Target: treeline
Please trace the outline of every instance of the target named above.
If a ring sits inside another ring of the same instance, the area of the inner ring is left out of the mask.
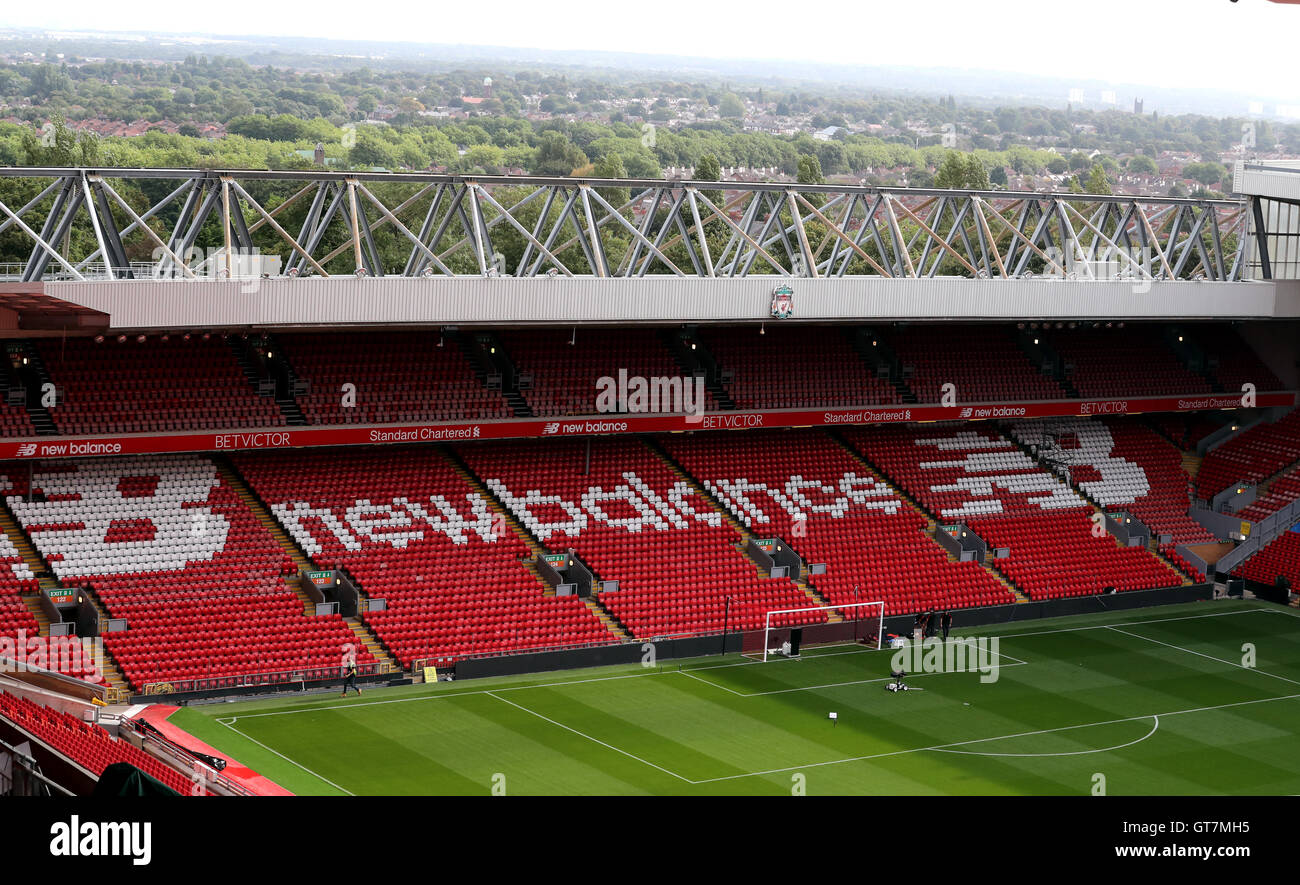
[[[324,119],[244,117],[232,121],[231,134],[219,140],[155,131],[136,137],[100,137],[73,130],[57,119],[41,128],[0,123],[0,165],[286,169],[310,167],[316,145],[321,144],[331,169],[423,169],[444,167],[450,172],[488,174],[520,169],[537,175],[595,175],[598,167],[621,173],[607,177],[657,178],[669,167],[696,168],[707,159],[722,167],[776,170],[770,175],[797,175],[801,157],[815,157],[824,176],[864,173],[870,184],[892,182],[897,176],[883,173],[899,169],[912,186],[933,184],[933,175],[951,150],[938,144],[919,148],[855,134],[826,142],[804,135],[789,137],[716,128],[667,129],[618,123],[605,124],[554,120],[534,124],[522,119],[488,118],[414,126],[336,125]],[[970,153],[998,183],[1005,183],[1007,171],[1038,174],[1070,163],[1052,152],[1015,145],[1006,151],[977,150]]]
[[[750,85],[717,81],[681,81],[661,76],[488,68],[433,71],[333,59],[324,71],[251,64],[244,59],[193,55],[180,62],[66,59],[59,62],[36,60],[0,68],[0,100],[4,113],[38,126],[52,118],[169,121],[193,136],[201,125],[220,122],[232,133],[275,142],[330,141],[327,129],[382,116],[397,129],[440,127],[422,112],[437,108],[472,109],[472,124],[490,132],[487,141],[446,135],[459,148],[488,144],[506,150],[569,117],[593,117],[609,130],[592,137],[629,137],[614,126],[630,125],[639,141],[645,123],[658,129],[689,114],[710,119],[683,127],[687,140],[715,133],[729,144],[709,149],[727,165],[788,166],[791,154],[778,138],[745,140],[744,117],[758,115],[797,120],[809,132],[828,127],[877,126],[892,134],[879,142],[917,149],[945,144],[966,150],[1006,152],[1015,147],[1054,147],[1061,153],[1098,151],[1116,157],[1170,150],[1194,153],[1209,161],[1247,139],[1263,151],[1279,145],[1300,154],[1300,126],[1194,115],[1165,116],[1080,108],[990,107],[973,100],[888,94],[844,86]],[[819,159],[828,174],[881,166],[882,156],[865,152],[880,145],[847,137],[822,150]],[[502,132],[501,123],[529,125],[522,117],[529,111],[555,115],[513,141]],[[662,164],[691,163],[691,154],[671,147],[656,153]],[[579,133],[565,133],[585,152]],[[792,154],[809,153],[806,144]],[[932,134],[915,135],[918,126]]]

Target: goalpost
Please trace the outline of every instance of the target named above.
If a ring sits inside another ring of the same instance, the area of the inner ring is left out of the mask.
[[[767,611],[763,630],[746,631],[742,637],[742,655],[766,662],[772,657],[781,656],[788,643],[800,647],[857,644],[880,650],[883,640],[884,601],[815,606]]]

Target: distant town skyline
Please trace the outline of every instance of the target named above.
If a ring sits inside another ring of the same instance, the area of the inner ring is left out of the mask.
[[[124,9],[82,0],[68,0],[56,6],[8,7],[0,16],[0,26],[70,32],[115,31],[243,37],[259,36],[496,46],[522,49],[585,50],[769,61],[772,74],[780,76],[783,60],[834,65],[898,65],[1046,76],[1170,88],[1216,89],[1300,112],[1300,90],[1294,90],[1294,39],[1300,32],[1300,7],[1259,0],[1095,0],[1085,5],[1032,0],[912,0],[906,3],[856,3],[849,0],[826,0],[802,13],[777,18],[768,6],[718,6],[669,0],[650,6],[555,6],[551,14],[539,17],[537,4],[500,0],[480,22],[458,16],[449,21],[445,7],[411,7],[393,15],[305,14],[302,7],[227,0],[218,13],[169,0],[136,0]]]

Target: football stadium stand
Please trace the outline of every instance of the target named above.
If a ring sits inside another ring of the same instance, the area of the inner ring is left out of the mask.
[[[1075,419],[1019,423],[1010,430],[1013,436],[1026,445],[1042,447],[1048,436],[1054,442],[1056,459],[1069,467],[1072,484],[1099,506],[1111,513],[1125,512],[1147,526],[1161,553],[1187,570],[1191,569],[1176,551],[1178,545],[1212,543],[1218,539],[1188,515],[1191,504],[1191,482],[1183,467],[1183,453],[1137,419]]]
[[[531,375],[531,386],[521,390],[536,417],[553,417],[596,414],[597,410],[598,381],[602,378],[617,379],[622,369],[628,377],[657,378],[683,377],[685,373],[657,333],[651,330],[626,329],[566,334],[555,332],[502,332],[500,339],[520,375]],[[711,393],[705,391],[704,409],[716,411],[718,406]],[[685,411],[681,409],[661,408],[656,411]]]
[[[110,764],[123,762],[134,766],[182,795],[191,795],[192,781],[175,769],[123,740],[112,736],[102,728],[80,720],[64,712],[0,691],[0,717],[35,740],[44,744],[98,778]]]
[[[309,424],[376,424],[444,420],[478,420],[510,417],[511,413],[499,390],[488,390],[480,381],[466,357],[453,343],[432,332],[369,332],[360,344],[353,335],[325,334],[295,334],[278,336],[277,342],[296,379],[308,382],[310,392],[295,398]],[[343,405],[348,392],[355,393],[354,405]],[[344,385],[353,385],[352,391],[345,391]]]
[[[976,562],[954,562],[940,545],[926,534],[933,524],[830,436],[813,430],[750,434],[742,447],[726,436],[674,437],[664,442],[669,452],[695,476],[704,478],[705,486],[755,535],[779,537],[799,553],[806,564],[825,563],[827,571],[808,580],[827,602],[837,605],[884,600],[886,616],[932,608],[942,609],[1015,602],[1013,593]]]
[[[738,409],[776,409],[803,406],[889,405],[901,402],[901,397],[894,385],[876,376],[853,349],[842,328],[813,328],[782,330],[780,334],[760,335],[752,329],[708,329],[700,336],[723,370],[727,390]]]
[[[1063,369],[1068,380],[1085,397],[1135,396],[1140,391],[1143,395],[1211,393],[1212,387],[1206,378],[1193,372],[1148,329],[1129,326],[1123,329],[1077,329],[1064,332],[1043,333],[1063,359]]]
[[[1300,459],[1300,408],[1275,422],[1258,424],[1243,431],[1208,453],[1203,460],[1197,480],[1197,487],[1200,497],[1207,500],[1235,483],[1241,482],[1254,483],[1275,475]]]
[[[283,426],[286,419],[272,398],[258,396],[241,371],[227,342],[219,336],[209,338],[150,340],[140,345],[132,338],[123,343],[76,338],[61,342],[42,342],[39,347],[41,361],[56,389],[59,400],[48,410],[60,434],[96,434]]]
[[[815,602],[791,580],[760,576],[757,567],[741,550],[742,534],[717,511],[693,482],[637,439],[594,439],[589,443],[568,440],[464,446],[458,450],[472,470],[504,502],[526,530],[551,551],[573,550],[601,581],[618,581],[618,589],[599,592],[599,601],[636,638],[721,632],[726,625],[734,629],[762,628],[767,610],[813,606]],[[810,622],[823,617],[813,612]]]
[[[888,338],[901,361],[904,379],[920,403],[940,402],[944,384],[955,384],[961,402],[984,402],[1049,400],[1066,398],[1067,394],[1056,381],[1031,364],[1029,357],[1014,340],[1014,330],[1001,326],[953,326],[931,327],[912,326],[896,330]]]
[[[1253,522],[1263,520],[1292,502],[1300,498],[1300,467],[1297,467],[1277,478],[1270,486],[1265,494],[1250,505],[1237,513],[1241,518]]]
[[[509,527],[500,511],[440,451],[426,448],[378,451],[248,454],[235,459],[240,470],[292,537],[320,568],[345,568],[368,597],[386,599],[388,610],[367,613],[366,621],[404,668],[419,660],[447,666],[464,657],[614,641],[610,633],[578,597],[547,597],[546,587],[524,561],[531,557],[527,543]]]
[[[1136,416],[769,429],[759,415],[745,432],[482,440],[238,452],[51,458],[26,438],[275,428],[326,438],[337,426],[535,418],[530,433],[573,433],[544,419],[596,413],[599,378],[705,378],[707,411],[886,406],[898,414],[938,403],[950,381],[964,404],[1222,393],[1252,382],[1262,391],[1285,386],[1235,329],[1149,327],[1022,330],[1010,324],[785,325],[604,329],[379,330],[150,337],[42,339],[13,346],[0,389],[0,433],[21,443],[0,467],[7,512],[0,530],[0,637],[49,633],[35,600],[47,585],[84,590],[103,615],[127,626],[103,636],[112,662],[135,694],[232,688],[296,674],[335,678],[344,655],[354,651],[369,674],[549,649],[570,649],[761,628],[768,611],[883,600],[888,616],[1178,585],[1204,579],[1177,550],[1219,541],[1188,513],[1193,503],[1237,482],[1269,482],[1240,517],[1258,522],[1300,497],[1300,412],[1252,427],[1198,459],[1197,444],[1243,414],[1214,411]],[[363,594],[357,618],[319,614],[299,584],[302,569],[341,569]],[[1262,581],[1297,569],[1293,531],[1247,560],[1237,573]],[[596,582],[590,595],[557,593],[546,555],[571,554]],[[751,557],[752,547],[773,538],[799,555],[798,575],[774,578]],[[1151,546],[1122,546],[1105,528],[1099,512],[1128,514],[1151,530]],[[961,524],[988,544],[987,557],[961,563],[938,539]],[[38,407],[30,384],[45,377],[56,388],[56,402]],[[104,678],[80,663],[68,675]]]
[[[1123,590],[1180,585],[1183,581],[1172,569],[1141,548],[1121,548],[1107,532],[1094,533],[1093,509],[1069,484],[1045,470],[1011,440],[992,430],[941,424],[923,428],[876,428],[848,431],[848,437],[869,462],[876,465],[944,523],[964,522],[994,550],[1005,549],[1008,555],[993,560],[994,565],[1032,600],[1099,593],[1110,587]]]
[[[1300,524],[1290,530],[1283,532],[1260,551],[1246,560],[1236,572],[1241,577],[1264,584],[1273,584],[1278,576],[1286,578],[1292,588],[1300,587]]]
[[[226,481],[213,461],[199,456],[160,456],[49,463],[33,471],[29,497],[26,471],[11,471],[8,505],[63,584],[88,588],[97,595],[111,617],[127,619],[128,630],[105,634],[105,644],[134,689],[181,680],[220,679],[236,685],[237,677],[308,668],[338,668],[343,647],[357,639],[338,616],[306,617],[302,600],[284,584],[284,576],[296,571],[291,560]],[[368,653],[362,648],[358,660],[369,663]]]

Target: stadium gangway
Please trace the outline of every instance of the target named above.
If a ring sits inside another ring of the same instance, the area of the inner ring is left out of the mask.
[[[761,182],[437,175],[427,173],[0,167],[0,233],[12,228],[28,255],[0,255],[4,277],[27,283],[48,280],[228,279],[251,276],[564,277],[635,278],[651,275],[710,278],[774,275],[796,278],[957,276],[1010,280],[1036,276],[1085,279],[1242,281],[1257,273],[1268,279],[1267,235],[1258,238],[1255,199],[1219,200],[1149,196],[966,190]],[[149,263],[128,260],[147,252]]]

